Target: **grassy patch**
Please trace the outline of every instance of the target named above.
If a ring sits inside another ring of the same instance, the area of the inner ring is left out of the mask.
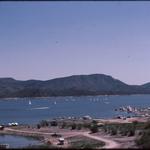
[[[77,149],[94,149],[99,148],[104,146],[105,144],[106,143],[95,140],[85,137],[81,136],[76,136],[78,137],[73,137],[69,139],[70,148]]]
[[[150,122],[146,122],[148,123],[145,123],[144,127],[142,128],[144,128],[141,132],[141,133],[140,137],[136,140],[136,144],[137,144],[139,148],[145,149],[149,149],[150,147]]]
[[[118,134],[122,136],[134,136],[136,131],[136,130],[140,130],[144,129],[144,123],[134,122],[132,123],[128,123],[120,124],[118,123],[106,124],[100,128],[102,129],[102,130],[107,133],[113,135],[118,135]]]

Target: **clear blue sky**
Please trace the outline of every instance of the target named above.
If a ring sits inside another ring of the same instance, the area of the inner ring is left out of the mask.
[[[146,82],[150,82],[150,2],[94,2],[67,2],[0,2],[0,77],[12,77],[19,80],[36,79],[44,80],[77,74],[86,74],[101,73],[110,75],[129,84],[142,84]]]

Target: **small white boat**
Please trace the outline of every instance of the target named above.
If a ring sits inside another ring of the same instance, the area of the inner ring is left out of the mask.
[[[29,105],[31,105],[32,104],[30,100],[29,101]]]
[[[54,104],[56,105],[57,104],[55,100]]]
[[[49,109],[49,107],[36,107],[38,108],[33,108],[30,110],[39,110],[42,109],[40,110],[45,109]]]

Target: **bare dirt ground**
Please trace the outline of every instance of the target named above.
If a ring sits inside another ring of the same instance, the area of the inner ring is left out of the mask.
[[[39,131],[38,129],[33,129],[35,130],[29,129],[27,131],[27,128],[23,129],[12,128],[8,127],[10,128],[5,128],[4,131],[6,133],[11,133],[23,135],[30,135],[43,136],[46,143],[47,141],[51,142],[54,146],[66,148],[68,147],[68,141],[66,139],[70,137],[73,137],[81,135],[89,138],[104,142],[105,144],[106,145],[102,148],[110,149],[108,148],[128,148],[127,145],[131,146],[133,145],[129,142],[134,140],[134,138],[129,139],[129,137],[121,138],[120,138],[109,136],[105,134],[101,134],[100,132],[96,134],[90,134],[89,131],[77,131],[79,130],[74,131],[65,129],[52,128],[54,129],[48,128],[43,128]],[[53,136],[51,135],[55,133],[60,134],[65,140],[65,141],[64,145],[58,145],[58,137],[51,137]]]
[[[148,120],[148,118],[144,117],[134,117],[130,118],[126,118],[126,120],[122,119],[94,119],[97,121],[103,123],[131,123],[135,121],[142,122],[147,122]]]
[[[106,134],[98,132],[98,133],[95,134],[98,136],[100,135],[98,134],[103,135],[104,138],[109,138],[107,139],[112,140],[118,143],[120,148],[126,149],[133,148],[137,148],[137,147],[135,143],[136,136],[128,137],[130,136],[121,136],[117,135],[113,136]]]

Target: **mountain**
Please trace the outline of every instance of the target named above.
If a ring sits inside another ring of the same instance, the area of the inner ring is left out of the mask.
[[[141,86],[142,88],[145,92],[149,93],[150,89],[150,82],[142,85]]]
[[[139,86],[137,85],[128,85],[121,81],[113,78],[113,77],[107,75],[101,74],[93,74],[91,75],[75,75],[67,77],[59,78],[54,79],[45,81],[35,80],[20,81],[12,78],[0,78],[0,96],[1,98],[8,97],[38,97],[45,96],[43,97],[50,96],[73,96],[88,95],[109,94],[149,94],[150,92],[150,82],[147,86],[147,84]]]
[[[150,90],[150,81],[149,83],[143,84],[142,87],[145,88],[149,88]]]

